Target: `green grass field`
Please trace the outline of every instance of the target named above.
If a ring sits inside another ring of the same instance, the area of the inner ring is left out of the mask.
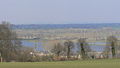
[[[38,62],[24,63],[17,63],[13,62],[5,63],[0,63],[0,68],[120,68],[120,59],[111,59],[107,60],[93,60],[79,61],[68,61],[54,62]]]

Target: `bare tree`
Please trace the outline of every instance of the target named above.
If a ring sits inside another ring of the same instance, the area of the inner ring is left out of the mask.
[[[65,42],[64,43],[67,53],[67,58],[69,59],[70,58],[70,54],[72,50],[74,47],[74,43],[71,41],[69,40]]]
[[[18,56],[17,55],[18,61],[23,62],[31,62],[35,61],[35,57],[34,59],[35,55],[34,52],[34,48],[24,46],[22,47],[21,48],[21,49]]]
[[[18,39],[17,41],[17,36],[15,32],[13,32],[10,24],[6,22],[3,22],[3,24],[0,24],[0,51],[2,58],[6,61],[15,60],[16,57],[15,57],[18,53],[17,52],[20,46],[21,47],[20,44],[21,46],[21,43]]]
[[[82,59],[84,59],[88,58],[88,54],[87,53],[91,51],[91,49],[86,41],[86,39],[84,38],[80,38],[78,41],[78,46],[80,50],[80,52]]]
[[[114,36],[109,36],[107,39],[107,43],[106,47],[108,48],[106,48],[109,52],[110,54],[110,50],[111,51],[113,59],[114,58],[116,57],[116,51],[117,41],[118,41],[116,37]]]
[[[106,47],[105,47],[103,52],[104,58],[109,58],[110,50],[110,46],[106,45]]]
[[[50,51],[59,57],[62,52],[64,51],[64,47],[59,43],[58,43],[54,45],[52,50]]]

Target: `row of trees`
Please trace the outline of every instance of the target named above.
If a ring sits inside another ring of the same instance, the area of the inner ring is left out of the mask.
[[[110,58],[108,57],[115,58],[119,58],[120,56],[120,47],[119,43],[118,45],[119,41],[115,36],[109,36],[106,41],[106,47],[105,47],[103,52],[102,55],[103,56],[105,57],[103,58]],[[70,58],[70,54],[72,51],[72,50],[75,46],[73,42],[69,40],[67,41],[65,41],[63,45],[63,46],[59,43],[55,44],[52,50],[53,53],[59,57],[61,55],[62,56],[66,53],[67,58],[69,59]],[[82,59],[87,59],[95,57],[92,55],[90,57],[89,53],[91,52],[95,52],[89,47],[91,46],[87,43],[85,38],[80,38],[79,40],[78,38],[77,46],[79,47],[77,47],[79,51],[78,52],[81,56]]]
[[[65,41],[63,45],[59,43],[55,44],[52,50],[50,51],[53,53],[57,56],[59,57],[60,55],[64,56],[62,55],[67,56],[68,59],[70,59],[70,55],[73,54],[74,54],[73,49],[75,46],[73,42],[69,40],[67,41]],[[82,38],[78,40],[77,47],[79,50],[78,51],[81,56],[82,59],[86,59],[90,57],[88,57],[88,52],[91,52],[92,51],[90,47],[86,41],[86,39]]]

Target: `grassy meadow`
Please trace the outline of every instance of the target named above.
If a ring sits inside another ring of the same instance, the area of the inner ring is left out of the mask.
[[[83,60],[79,61],[66,61],[52,62],[27,62],[29,63],[25,62],[23,63],[21,62],[10,62],[4,63],[6,62],[0,63],[0,68],[120,68],[120,59],[113,59],[105,60],[101,59],[103,60],[87,60],[81,61]]]

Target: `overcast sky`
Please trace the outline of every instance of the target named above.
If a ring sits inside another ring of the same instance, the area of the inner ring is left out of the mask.
[[[120,0],[0,0],[0,21],[8,21],[14,24],[56,24],[75,23],[79,24],[77,23],[120,23]]]

